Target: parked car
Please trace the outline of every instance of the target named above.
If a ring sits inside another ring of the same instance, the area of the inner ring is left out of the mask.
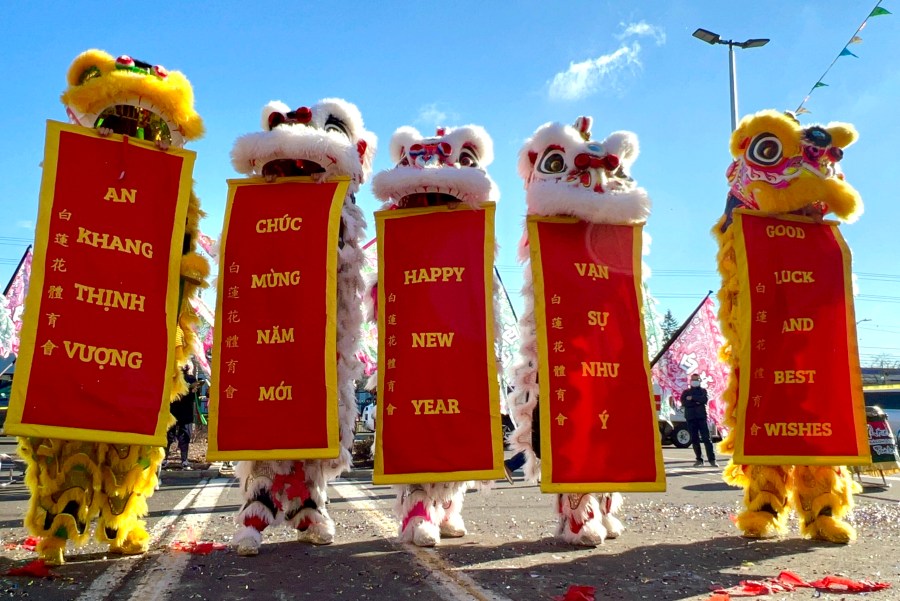
[[[667,418],[659,416],[658,420],[661,439],[662,444],[672,444],[679,448],[688,448],[691,444],[691,438],[682,409],[677,409]],[[708,419],[708,424],[711,441],[716,442],[721,441],[725,434],[725,428],[718,426],[712,419]]]
[[[888,384],[886,385],[868,385],[863,387],[864,402],[866,406],[878,406],[887,416],[888,422],[894,435],[900,444],[900,384]]]
[[[360,419],[363,426],[369,431],[374,432],[376,428],[375,424],[376,410],[376,404],[374,399],[364,407],[360,415]]]
[[[12,379],[2,379],[0,382],[0,430],[4,426],[10,399],[12,384]]]

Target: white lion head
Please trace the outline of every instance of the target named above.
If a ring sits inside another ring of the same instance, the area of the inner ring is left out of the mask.
[[[590,117],[580,117],[573,126],[551,123],[540,126],[519,152],[518,171],[525,183],[527,210],[529,214],[546,216],[565,215],[596,223],[613,223],[626,224],[644,222],[649,215],[651,202],[645,190],[637,185],[630,174],[631,168],[639,153],[638,140],[634,133],[622,131],[612,133],[603,141],[592,140],[590,129],[592,121]]]
[[[483,128],[472,124],[457,128],[438,128],[435,136],[425,138],[413,127],[401,127],[393,134],[390,145],[390,156],[396,167],[378,173],[373,180],[373,194],[388,206],[397,206],[401,208],[432,206],[454,202],[462,202],[475,208],[482,202],[499,200],[499,190],[484,169],[493,161],[493,145],[490,137]]]
[[[232,163],[236,171],[250,176],[289,176],[312,175],[319,177],[350,176],[355,189],[366,180],[371,172],[377,141],[375,135],[365,129],[361,115],[356,106],[341,99],[323,99],[314,105],[293,110],[281,101],[271,101],[262,110],[262,132],[250,133],[237,139],[231,153]]]

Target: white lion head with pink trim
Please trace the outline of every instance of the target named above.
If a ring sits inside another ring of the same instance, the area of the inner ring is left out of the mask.
[[[483,128],[472,124],[457,128],[437,128],[435,136],[425,137],[412,127],[401,127],[393,134],[390,145],[390,158],[395,164],[394,168],[378,173],[373,180],[373,194],[385,203],[385,207],[395,206],[401,208],[425,207],[460,202],[476,208],[483,202],[499,200],[499,191],[485,169],[493,160],[493,145],[490,137]]]
[[[572,126],[555,123],[548,123],[540,127],[521,149],[518,162],[518,171],[525,183],[527,210],[529,214],[548,216],[565,215],[596,223],[639,223],[645,221],[649,215],[651,203],[646,191],[637,185],[631,175],[631,168],[639,153],[637,136],[633,132],[622,131],[614,132],[601,141],[591,139],[592,118],[580,116]]]
[[[371,172],[377,141],[375,135],[365,129],[360,111],[355,105],[337,98],[331,98],[292,110],[284,102],[272,101],[263,107],[261,122],[263,131],[251,133],[237,139],[231,153],[232,163],[236,171],[246,175],[275,177],[294,176],[312,176],[318,178],[329,178],[335,176],[350,176],[352,181],[352,193],[367,179]]]

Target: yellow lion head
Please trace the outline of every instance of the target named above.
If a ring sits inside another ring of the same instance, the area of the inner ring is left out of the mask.
[[[94,49],[86,51],[77,57],[69,68],[67,77],[68,87],[61,97],[70,118],[76,124],[94,128],[105,127],[116,133],[153,141],[158,141],[181,147],[185,141],[199,138],[203,133],[203,122],[194,109],[193,89],[185,76],[177,71],[168,71],[163,67],[142,62],[125,55],[114,58],[106,52]]]
[[[813,209],[817,214],[833,213],[844,220],[853,221],[862,213],[862,201],[857,191],[845,181],[838,164],[843,156],[843,150],[855,141],[859,135],[851,124],[831,123],[825,126],[802,126],[792,115],[766,110],[744,118],[732,135],[730,147],[734,160],[727,172],[734,204],[771,213],[786,213]]]

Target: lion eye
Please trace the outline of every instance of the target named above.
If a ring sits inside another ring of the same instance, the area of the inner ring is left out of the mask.
[[[460,154],[459,161],[460,166],[465,167],[478,167],[478,160],[476,155],[472,152],[466,149],[463,149]]]
[[[565,159],[561,152],[555,150],[551,150],[544,156],[538,165],[538,170],[543,173],[550,174],[556,174],[564,172],[566,168],[566,164]]]
[[[81,85],[88,81],[92,79],[101,77],[102,74],[99,68],[95,66],[92,66],[83,71],[79,78],[79,85]]]
[[[337,118],[332,116],[329,116],[323,128],[327,132],[336,132],[350,139],[350,134],[344,122]]]
[[[783,154],[782,145],[780,141],[775,135],[768,133],[757,135],[750,143],[747,153],[748,158],[755,163],[764,166],[772,166],[779,162],[782,158]]]

